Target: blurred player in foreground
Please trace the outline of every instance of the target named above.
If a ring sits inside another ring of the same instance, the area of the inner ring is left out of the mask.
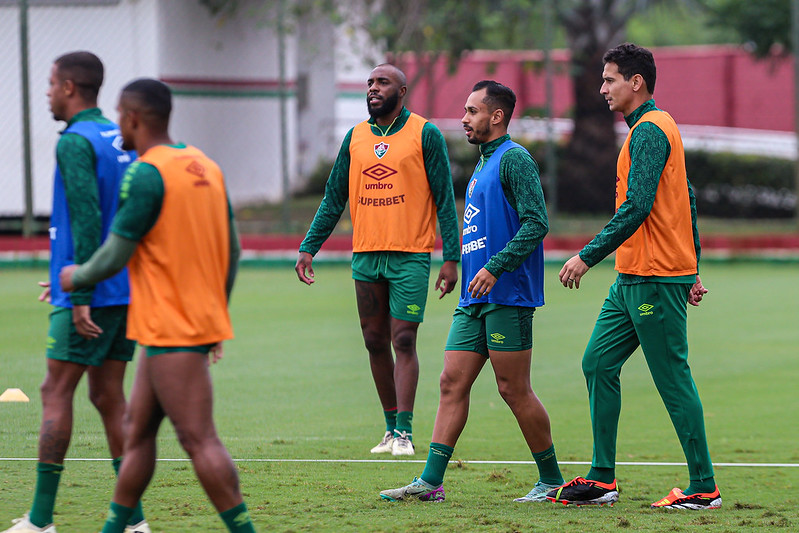
[[[59,277],[63,288],[68,291],[95,283],[129,264],[132,295],[127,334],[143,346],[144,356],[139,363],[129,406],[129,426],[125,441],[125,456],[103,533],[122,533],[124,523],[151,480],[155,467],[157,434],[164,417],[169,417],[206,493],[230,532],[250,532],[255,531],[240,491],[236,467],[216,432],[212,414],[213,396],[208,362],[222,357],[222,341],[233,337],[227,304],[236,273],[240,248],[222,172],[216,164],[195,147],[174,143],[167,132],[172,105],[170,88],[155,79],[139,79],[128,84],[122,91],[118,106],[120,127],[125,147],[135,148],[141,156],[129,168],[120,190],[120,206],[107,241],[85,265],[65,267]]]
[[[97,105],[98,94],[104,79],[104,68],[100,59],[92,52],[78,51],[61,55],[52,65],[47,93],[53,118],[68,123],[56,146],[56,164],[50,232],[51,245],[50,282],[39,283],[46,288],[39,299],[53,304],[47,346],[47,373],[41,388],[43,410],[39,441],[36,488],[31,510],[4,533],[55,533],[53,511],[66,455],[72,434],[74,393],[84,373],[88,376],[89,397],[101,416],[116,472],[120,467],[124,445],[123,420],[126,406],[123,383],[127,362],[132,360],[136,344],[125,337],[129,297],[128,275],[126,269],[109,279],[70,294],[62,292],[56,278],[62,266],[86,261],[107,236],[117,205],[119,184],[135,153],[123,150],[118,126],[103,116]],[[150,533],[139,503],[135,506],[126,531],[130,533]]]

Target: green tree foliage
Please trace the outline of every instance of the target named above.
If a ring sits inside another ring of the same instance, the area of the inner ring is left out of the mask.
[[[434,67],[441,57],[446,58],[450,71],[454,71],[464,53],[479,47],[480,37],[485,31],[486,17],[490,18],[491,7],[483,0],[441,0],[437,3],[424,0],[409,0],[401,2],[378,0],[353,0],[362,1],[367,15],[364,26],[373,41],[381,45],[388,54],[390,61],[404,69],[404,53],[411,52],[417,69],[408,84],[411,91],[419,80],[432,75]],[[425,110],[419,111],[429,114],[433,97],[432,93]]]
[[[710,10],[698,1],[690,0],[683,2],[668,2],[653,6],[640,12],[630,19],[626,28],[627,37],[629,41],[647,47],[654,47],[719,44],[738,42],[739,38],[735,32],[726,26],[711,24],[710,19]]]
[[[277,26],[282,21],[285,30],[289,32],[294,31],[294,22],[301,18],[317,17],[322,16],[328,17],[335,23],[341,23],[342,19],[336,0],[271,0],[267,2],[261,2],[242,0],[197,0],[199,4],[207,9],[212,16],[222,19],[235,15],[246,17],[252,21],[256,26]],[[283,10],[281,19],[281,5]]]
[[[238,0],[198,0],[200,4],[208,9],[213,16],[233,13],[238,9]]]
[[[732,28],[737,34],[740,40],[750,46],[753,53],[761,58],[776,52],[786,54],[792,49],[791,42],[791,0],[705,0],[704,4],[710,13],[709,21],[713,26]]]

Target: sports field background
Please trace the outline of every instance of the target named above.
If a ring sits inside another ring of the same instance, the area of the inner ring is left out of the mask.
[[[238,465],[243,489],[258,531],[793,531],[799,530],[799,357],[799,266],[794,262],[713,262],[702,266],[702,280],[710,290],[700,308],[689,308],[690,361],[704,406],[710,446],[725,506],[719,511],[697,513],[652,511],[647,506],[676,486],[687,486],[687,471],[679,444],[639,351],[623,369],[623,405],[618,447],[621,498],[614,508],[567,508],[552,504],[518,505],[511,500],[526,493],[536,478],[536,471],[512,415],[499,396],[488,365],[473,388],[470,420],[456,450],[445,480],[448,501],[438,504],[380,502],[378,490],[404,485],[423,470],[436,407],[443,346],[457,295],[440,300],[431,292],[418,346],[422,363],[413,430],[418,453],[412,459],[370,455],[369,450],[383,434],[382,418],[359,329],[349,268],[345,265],[315,264],[317,282],[310,288],[298,282],[291,266],[241,269],[231,304],[236,339],[226,344],[225,358],[213,368],[216,395],[215,416],[219,432]],[[591,455],[589,413],[580,359],[601,303],[615,275],[609,260],[588,272],[579,291],[568,291],[557,284],[558,263],[546,266],[547,305],[538,310],[534,322],[533,387],[549,410],[557,452],[566,478],[586,474]],[[40,408],[38,387],[43,377],[48,306],[36,301],[45,270],[0,268],[0,389],[19,387],[32,398],[29,403],[0,403],[0,528],[29,509],[32,495]],[[76,397],[75,431],[54,516],[60,533],[98,531],[102,525],[114,480],[100,423],[81,384]],[[167,422],[159,440],[159,467],[144,500],[145,513],[155,532],[223,531],[223,526],[199,486]]]

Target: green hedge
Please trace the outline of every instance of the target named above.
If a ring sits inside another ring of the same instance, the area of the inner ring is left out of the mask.
[[[794,182],[794,161],[759,156],[697,151],[686,151],[686,167],[697,198],[697,208],[700,215],[724,218],[767,219],[789,218],[794,216],[797,200]],[[468,181],[479,158],[478,148],[465,142],[462,136],[451,137],[447,139],[456,198],[460,199],[464,196]],[[307,187],[296,194],[301,195],[323,195],[325,182],[332,166],[332,160],[320,164],[309,178]],[[546,173],[545,143],[540,142],[522,143],[537,160],[542,176]],[[556,150],[558,157],[563,158],[564,148],[559,145]]]
[[[686,163],[689,179],[694,187],[697,198],[697,208],[700,214],[724,218],[746,218],[751,219],[774,218],[791,218],[794,214],[797,202],[793,161],[760,156],[690,151],[686,153]]]
[[[756,219],[789,218],[794,216],[797,202],[794,180],[794,162],[770,157],[698,151],[686,151],[686,168],[697,198],[697,210],[701,215],[725,218],[741,218]],[[462,138],[447,138],[456,197],[462,197],[479,155],[476,147],[464,142]],[[523,143],[537,161],[542,175],[546,174],[545,144],[541,142]],[[556,150],[558,157],[563,157],[564,147],[558,146]]]

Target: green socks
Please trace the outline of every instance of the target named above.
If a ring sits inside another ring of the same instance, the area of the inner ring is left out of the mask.
[[[251,520],[245,503],[243,501],[242,503],[221,513],[220,516],[231,533],[255,533],[254,525]]]
[[[53,511],[57,492],[60,479],[64,466],[60,464],[44,463],[37,463],[37,480],[33,504],[29,514],[29,520],[38,527],[42,527],[47,526],[53,523]]]
[[[683,492],[686,496],[699,493],[711,493],[715,491],[716,486],[714,477],[704,480],[691,480],[688,488]]]
[[[219,514],[228,529],[231,533],[255,533],[255,530],[244,502],[233,508]],[[134,512],[133,508],[125,507],[112,501],[107,520],[103,528],[101,533],[124,533],[124,530]]]
[[[132,514],[128,520],[127,525],[137,525],[145,520],[143,513],[142,505],[140,501],[139,501],[134,509]],[[122,457],[119,457],[112,460],[112,465],[116,475],[118,476],[122,461]]]
[[[612,483],[615,479],[615,468],[601,468],[592,466],[586,478],[587,479],[604,483],[608,484]]]
[[[454,452],[454,448],[440,443],[433,442],[430,446],[428,456],[424,470],[421,476],[422,480],[436,487],[442,485],[444,476],[448,463]]]
[[[683,492],[686,496],[699,493],[711,493],[715,491],[716,484],[714,478],[710,478],[705,480],[691,480],[689,487]],[[595,481],[603,483],[613,483],[615,476],[615,468],[602,468],[592,467],[589,472],[586,478]]]
[[[394,436],[403,436],[412,442],[412,426],[413,412],[409,411],[404,411],[402,412],[398,412],[396,416],[396,427],[394,431]]]
[[[549,485],[561,485],[564,481],[560,471],[556,456],[554,445],[542,452],[538,452],[532,454],[539,471],[539,481]]]
[[[102,533],[124,533],[125,528],[134,509],[129,507],[123,506],[112,501],[109,510],[107,520],[101,532]]]
[[[386,423],[386,432],[393,434],[396,427],[397,419],[397,407],[390,410],[383,410]]]

